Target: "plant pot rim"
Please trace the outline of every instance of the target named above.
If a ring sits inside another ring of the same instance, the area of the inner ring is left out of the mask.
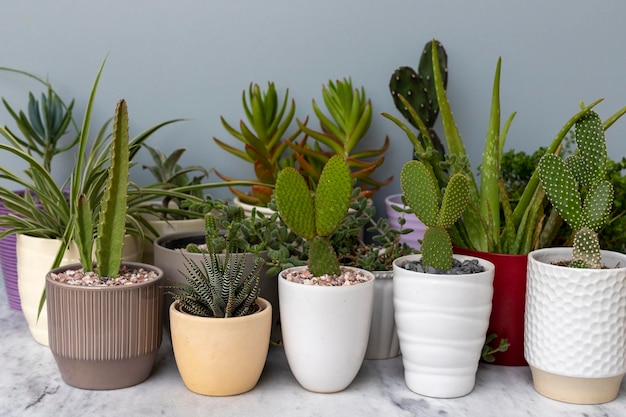
[[[560,265],[556,265],[552,263],[554,257],[556,257],[562,254],[569,254],[568,259],[571,258],[572,247],[552,247],[548,248],[543,248],[532,251],[528,254],[528,258],[536,262],[542,263],[551,268],[565,268],[587,270],[594,268],[571,268],[568,266]],[[601,250],[601,261],[605,269],[618,270],[626,270],[626,254],[619,252],[608,250]],[[605,261],[607,261],[607,257],[613,258],[618,264],[623,262],[623,266],[611,266],[605,265]],[[602,271],[604,269],[598,269],[598,271]],[[545,259],[546,257],[550,257],[550,259]]]
[[[175,314],[182,315],[186,316],[187,320],[192,321],[219,321],[223,320],[240,321],[249,319],[250,317],[261,313],[272,307],[270,302],[264,298],[260,297],[257,297],[256,303],[259,308],[258,310],[250,314],[244,316],[223,318],[197,316],[183,311],[179,307],[180,303],[179,299],[172,302],[169,308],[170,315]]]
[[[464,261],[465,260],[478,259],[480,264],[485,267],[485,271],[468,274],[435,274],[423,272],[419,272],[406,270],[400,266],[402,262],[409,261],[420,260],[422,256],[421,254],[411,254],[396,258],[393,262],[394,271],[397,268],[407,272],[412,272],[420,275],[436,277],[438,278],[451,280],[460,277],[469,277],[478,276],[495,270],[495,265],[491,262],[485,259],[475,256],[462,255],[454,254],[453,257],[458,260]]]
[[[75,263],[62,266],[49,271],[46,275],[46,281],[56,286],[87,291],[121,291],[127,289],[133,289],[152,285],[164,277],[163,271],[159,268],[153,265],[139,262],[128,262],[124,261],[121,265],[133,268],[142,268],[154,271],[157,273],[157,277],[151,280],[127,285],[107,286],[92,286],[76,285],[60,282],[55,280],[50,277],[50,273],[58,273],[73,269],[82,269],[82,265],[79,263]]]
[[[372,272],[361,268],[341,265],[341,267],[362,271],[371,278],[367,281],[352,285],[333,286],[319,285],[310,285],[289,281],[284,278],[283,273],[284,271],[303,270],[308,268],[308,265],[296,266],[288,268],[280,272],[278,277],[280,281],[289,286],[297,286],[310,288],[310,291],[348,291],[352,288],[372,285],[376,279]]]

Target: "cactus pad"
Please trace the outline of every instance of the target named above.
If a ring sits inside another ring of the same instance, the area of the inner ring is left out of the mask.
[[[317,233],[322,236],[327,236],[337,229],[345,217],[349,206],[352,189],[352,181],[350,171],[347,165],[341,156],[335,155],[326,164],[323,170],[316,190],[315,203],[315,222]]]
[[[446,229],[438,227],[430,227],[425,232],[422,243],[422,261],[424,265],[431,266],[440,270],[447,270],[453,267],[453,250],[450,235]]]
[[[325,275],[340,275],[341,271],[339,262],[331,244],[328,239],[317,235],[313,240],[310,241],[309,254],[309,270],[313,276],[319,277]]]
[[[599,240],[596,232],[586,227],[584,227],[577,231],[574,237],[573,254],[573,259],[571,265],[569,266],[581,268],[593,268],[597,269],[601,268],[601,260]]]
[[[282,170],[279,175],[276,182],[276,190],[275,195],[281,218],[292,231],[307,240],[312,239],[315,235],[315,213],[311,193],[304,179],[295,169],[289,167]]]
[[[401,172],[401,186],[407,203],[416,216],[428,227],[432,227],[437,224],[439,191],[433,177],[428,171],[426,165],[419,161],[414,160],[405,164]]]
[[[548,154],[541,158],[538,171],[540,180],[544,188],[549,199],[557,211],[566,222],[575,229],[582,227],[582,199],[578,187],[578,183],[571,172],[567,167],[565,163],[559,156],[552,154]]]
[[[438,226],[449,230],[461,216],[466,209],[469,199],[469,180],[462,174],[455,174],[450,179],[444,195],[437,223]]]

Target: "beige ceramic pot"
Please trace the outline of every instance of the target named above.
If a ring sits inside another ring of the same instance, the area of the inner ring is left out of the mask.
[[[228,318],[211,318],[195,316],[181,311],[177,301],[170,305],[170,326],[174,353],[177,366],[186,387],[193,392],[204,395],[217,396],[235,395],[249,391],[257,384],[264,367],[269,347],[272,312],[272,306],[267,300],[260,298],[256,301],[260,310],[248,316]]]
[[[46,284],[46,275],[50,270],[61,244],[61,240],[34,237],[23,235],[17,235],[16,242],[18,288],[23,312],[32,335],[37,342],[43,345],[48,346],[48,324],[45,304],[38,317],[40,301]],[[139,238],[127,234],[125,241],[123,260],[133,262],[141,260],[141,246]],[[76,247],[73,243],[65,253],[60,265],[67,265],[79,262],[79,255]]]
[[[50,273],[46,278],[48,324],[50,347],[63,379],[67,384],[84,389],[116,389],[135,385],[147,379],[150,374],[160,346],[162,337],[162,287],[163,271],[152,266],[138,263],[124,262],[128,268],[142,267],[157,272],[157,278],[143,283],[118,286],[94,287],[72,285],[58,282],[50,278]],[[80,268],[80,263],[54,269],[51,273]]]

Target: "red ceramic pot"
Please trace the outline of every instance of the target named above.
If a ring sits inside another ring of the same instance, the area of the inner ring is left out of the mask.
[[[454,247],[454,252],[461,255],[469,255],[488,260],[495,265],[494,290],[491,315],[488,334],[497,333],[497,338],[489,345],[498,346],[501,339],[506,338],[510,344],[506,352],[497,352],[494,356],[495,360],[494,364],[510,366],[523,366],[528,365],[524,358],[524,321],[526,286],[527,255],[514,255],[483,252]]]

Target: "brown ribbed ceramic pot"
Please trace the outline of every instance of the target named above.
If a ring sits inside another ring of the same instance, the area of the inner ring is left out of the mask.
[[[118,389],[138,384],[149,377],[161,343],[162,335],[162,270],[151,265],[129,262],[123,262],[130,269],[140,267],[157,272],[157,278],[143,283],[118,286],[97,287],[79,286],[57,282],[49,275],[72,269],[80,269],[80,264],[67,265],[50,271],[46,277],[46,286],[49,344],[63,379],[67,384],[84,389]]]

